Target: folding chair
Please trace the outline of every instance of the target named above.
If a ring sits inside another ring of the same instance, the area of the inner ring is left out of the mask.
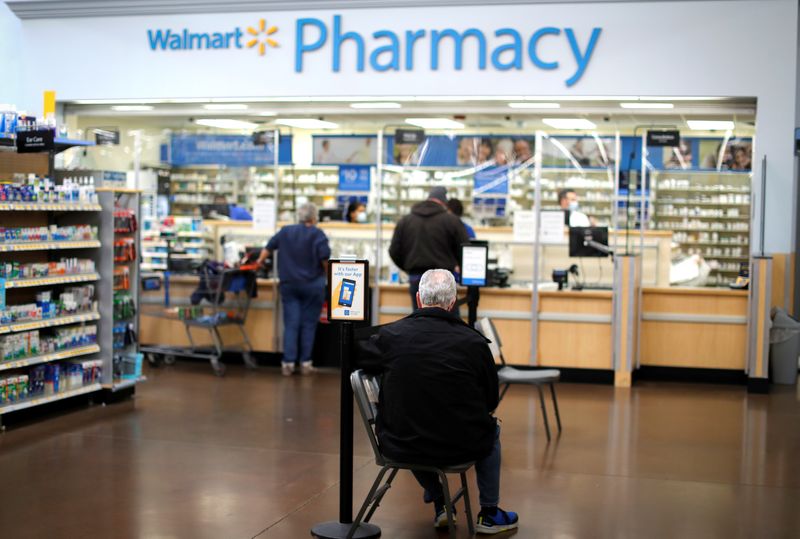
[[[542,385],[549,384],[559,434],[562,428],[554,383],[560,379],[560,371],[556,369],[527,370],[519,369],[507,365],[502,352],[502,342],[491,319],[484,317],[478,321],[477,328],[491,342],[489,346],[495,361],[501,364],[498,374],[499,383],[503,386],[500,395],[501,401],[511,384],[526,384],[535,386],[539,394],[540,404],[548,441],[552,440]]]
[[[366,374],[360,369],[351,374],[351,383],[357,404],[374,453],[376,464],[381,468],[347,535],[347,539],[351,539],[361,522],[369,522],[399,470],[435,472],[440,477],[443,489],[450,536],[455,535],[454,510],[456,502],[463,497],[470,536],[475,534],[466,474],[475,463],[471,462],[445,467],[440,467],[397,462],[386,458],[382,453],[375,432],[375,423],[379,390],[377,378]],[[451,499],[450,492],[446,474],[459,474],[462,485]],[[383,480],[388,471],[389,475],[385,482]]]

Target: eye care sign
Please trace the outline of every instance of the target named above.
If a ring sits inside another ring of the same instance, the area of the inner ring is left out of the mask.
[[[329,260],[328,269],[328,319],[332,321],[362,321],[367,320],[368,311],[367,307],[368,269],[368,260]]]

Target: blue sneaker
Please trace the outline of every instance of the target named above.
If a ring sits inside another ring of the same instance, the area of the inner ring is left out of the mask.
[[[518,527],[518,515],[513,512],[507,512],[499,508],[495,508],[493,514],[482,508],[478,515],[476,529],[476,533],[485,534],[495,534],[514,529]]]

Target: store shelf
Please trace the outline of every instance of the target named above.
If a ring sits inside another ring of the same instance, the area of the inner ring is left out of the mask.
[[[206,233],[201,231],[179,231],[175,234],[179,237],[201,238],[205,238]]]
[[[111,384],[103,384],[103,389],[109,389],[114,392],[133,387],[137,384],[147,381],[147,376],[141,376],[141,377],[123,380],[116,380]]]
[[[87,274],[82,274],[59,276],[24,279],[19,279],[7,280],[5,284],[5,289],[20,288],[24,288],[55,285],[97,281],[101,278],[98,273],[91,273]]]
[[[99,248],[102,242],[95,240],[87,241],[55,241],[33,242],[16,242],[0,244],[0,252],[15,252],[30,251],[51,250],[74,249]]]
[[[208,258],[208,255],[204,254],[194,253],[186,254],[174,253],[170,255],[170,259],[201,259]]]
[[[691,215],[678,215],[660,214],[656,214],[654,219],[700,219],[723,220],[736,220],[740,221],[745,220],[749,221],[751,217],[747,216],[739,216],[735,217],[727,216],[713,216]]]
[[[746,207],[750,206],[750,203],[733,203],[711,202],[705,202],[689,200],[660,200],[656,199],[653,203],[657,205],[689,206],[723,206],[728,207],[732,206],[739,207]]]
[[[169,256],[169,253],[165,251],[163,252],[147,251],[145,251],[141,253],[142,257],[159,258],[165,258]]]
[[[65,399],[98,391],[102,389],[101,384],[92,384],[81,388],[60,392],[53,395],[31,399],[0,407],[0,415],[40,405]]]
[[[55,152],[59,153],[71,148],[76,147],[85,147],[96,146],[95,142],[82,140],[72,139],[61,137],[56,137],[54,143],[55,141]]]
[[[49,354],[41,355],[23,359],[7,361],[0,361],[0,371],[13,369],[45,363],[67,359],[100,352],[100,346],[95,344],[90,346],[78,347]]]
[[[23,202],[9,202],[4,203],[0,203],[0,211],[101,211],[102,207],[98,204],[85,204],[63,203],[45,203]]]
[[[657,188],[657,192],[664,192],[687,193],[685,192],[712,194],[738,194],[749,195],[751,191],[743,189],[711,189],[686,187],[688,188]]]
[[[140,268],[144,270],[152,270],[150,271],[159,270],[166,270],[168,269],[166,264],[143,263],[141,263]]]
[[[33,330],[67,325],[89,321],[100,320],[100,314],[96,312],[59,317],[45,320],[27,321],[4,325],[0,326],[0,334],[6,334]]]

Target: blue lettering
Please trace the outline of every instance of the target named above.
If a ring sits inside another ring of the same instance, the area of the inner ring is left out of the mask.
[[[361,35],[355,32],[351,32],[341,33],[341,15],[335,15],[333,25],[333,38],[332,42],[333,50],[333,72],[339,72],[341,65],[341,45],[347,40],[352,40],[356,43],[357,49],[357,71],[364,71],[364,41]]]
[[[576,61],[577,66],[577,70],[573,76],[566,80],[567,86],[572,86],[581,78],[588,64],[593,53],[602,29],[600,28],[594,28],[590,37],[589,42],[584,53],[581,52],[580,47],[575,36],[572,28],[566,28],[565,30],[571,49]]]
[[[405,68],[409,71],[413,70],[414,56],[414,45],[417,40],[425,36],[426,32],[425,30],[420,30],[415,32],[410,31],[406,31],[406,55]]]
[[[391,44],[376,48],[370,55],[370,66],[376,71],[399,70],[399,38],[395,33],[387,30],[384,30],[373,33],[373,39],[389,38]],[[380,54],[390,53],[391,59],[388,63],[382,64],[378,62]]]
[[[151,50],[155,50],[158,48],[165,50],[171,35],[170,29],[165,32],[161,30],[151,31],[153,30],[148,30],[148,38]]]
[[[177,34],[172,34],[170,37],[170,41],[169,45],[170,49],[177,50],[184,48],[182,40],[181,35]]]
[[[474,37],[478,39],[479,49],[478,65],[481,70],[486,69],[486,40],[484,34],[479,30],[472,28],[465,31],[462,35],[452,29],[447,29],[440,31],[435,30],[431,32],[431,70],[437,70],[439,63],[439,43],[442,38],[447,37],[451,37],[454,42],[455,61],[454,64],[456,70],[461,70],[463,65],[463,42],[466,37]]]
[[[296,27],[296,41],[295,72],[301,72],[303,68],[303,54],[307,52],[318,50],[323,46],[327,39],[327,29],[325,25],[321,20],[314,18],[303,18],[297,20]],[[304,28],[309,25],[319,28],[319,37],[314,43],[306,44],[304,40]],[[238,40],[237,42],[237,48],[240,48]]]
[[[243,36],[243,32],[240,28],[236,27],[235,34],[236,48],[241,49],[242,45],[241,41]]]
[[[210,42],[210,36],[206,33],[200,33],[196,34],[189,34],[189,49],[195,48],[200,49],[208,49]]]
[[[560,29],[552,27],[546,27],[540,29],[533,34],[529,42],[528,49],[529,56],[532,62],[539,68],[548,70],[557,69],[559,65],[558,61],[550,62],[542,61],[539,57],[537,52],[538,42],[544,35],[552,35],[556,36],[560,35]]]
[[[495,37],[510,36],[514,39],[512,43],[499,46],[493,51],[491,61],[493,66],[499,70],[522,69],[522,39],[520,35],[516,30],[509,28],[505,28],[495,31]],[[500,60],[502,54],[509,51],[513,52],[513,57],[510,63],[505,63]]]

